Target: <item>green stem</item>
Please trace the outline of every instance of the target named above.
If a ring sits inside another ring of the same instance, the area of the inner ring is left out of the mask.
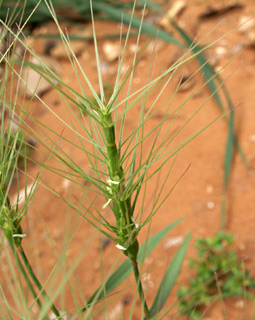
[[[117,223],[117,227],[119,227],[119,222],[122,217],[125,221],[125,225],[129,227],[132,223],[131,217],[132,213],[131,202],[130,198],[125,199],[121,199],[121,195],[123,194],[125,189],[124,182],[124,172],[121,163],[120,158],[119,151],[116,145],[115,131],[115,127],[112,118],[111,113],[108,113],[103,116],[102,122],[102,126],[104,134],[106,144],[108,159],[109,159],[108,163],[108,167],[109,175],[110,179],[114,181],[114,180],[119,179],[119,184],[116,188],[116,194],[118,195],[118,199],[114,199],[114,212],[116,219]],[[133,230],[129,230],[130,233]],[[128,232],[128,230],[125,231]]]
[[[24,251],[22,249],[19,251],[27,270],[31,277],[33,281],[42,294],[44,298],[50,302],[51,303],[51,307],[50,305],[52,311],[55,315],[57,318],[61,319],[60,313],[59,312],[55,306],[51,301],[49,297],[44,289],[38,279],[34,273],[32,268],[26,256]]]
[[[38,296],[35,291],[24,268],[18,256],[14,246],[12,242],[10,241],[8,241],[10,247],[14,257],[15,257],[16,262],[30,290],[32,294],[35,299],[35,300],[41,310],[41,303]]]
[[[109,160],[109,166],[108,164],[109,170],[109,174],[110,178],[113,178],[117,176],[121,179],[123,175],[123,170],[120,164],[120,160],[118,150],[116,145],[115,136],[115,128],[114,123],[113,123],[111,113],[104,115],[102,123],[103,131],[104,133],[107,150],[107,152]]]
[[[136,261],[132,261],[133,270],[135,277],[138,290],[138,291],[142,305],[143,305],[144,312],[146,317],[146,319],[151,319],[151,317],[149,309],[147,305],[144,293],[141,282],[140,275],[137,263]]]
[[[113,212],[116,219],[117,233],[119,244],[123,245],[127,249],[122,252],[129,257],[132,261],[136,261],[137,254],[139,249],[139,245],[137,239],[137,232],[136,227],[133,220],[133,209],[131,205],[131,197],[123,197],[125,190],[125,178],[124,171],[121,164],[120,157],[120,150],[118,150],[116,143],[115,130],[115,126],[112,120],[112,116],[111,112],[106,110],[102,115],[101,123],[104,135],[106,146],[108,158],[108,163],[107,163],[110,182],[111,191],[113,203]]]

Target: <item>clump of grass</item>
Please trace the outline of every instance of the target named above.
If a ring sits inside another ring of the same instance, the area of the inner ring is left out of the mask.
[[[94,14],[97,19],[119,22],[121,21],[126,25],[131,25],[136,30],[134,34],[136,37],[140,32],[151,36],[157,34],[158,38],[184,49],[190,48],[201,67],[203,75],[209,89],[222,113],[225,113],[225,119],[229,127],[225,152],[224,163],[223,186],[223,193],[221,211],[221,228],[225,229],[227,221],[227,196],[229,179],[232,167],[234,152],[236,148],[246,168],[248,168],[248,162],[238,142],[238,138],[235,133],[235,111],[233,108],[233,103],[224,82],[210,64],[200,47],[194,44],[194,40],[173,20],[170,21],[172,25],[181,36],[181,40],[171,34],[160,29],[156,30],[155,25],[144,20],[141,26],[140,17],[136,16],[133,9],[135,3],[136,9],[141,10],[145,4],[150,11],[156,14],[164,15],[164,10],[160,4],[154,2],[142,0],[132,1],[116,1],[94,0],[93,4]],[[89,1],[83,2],[83,0],[65,0],[60,2],[55,0],[50,1],[24,0],[16,2],[6,1],[1,3],[0,18],[5,21],[18,23],[22,22],[31,23],[35,26],[39,24],[44,23],[52,19],[51,13],[48,9],[49,6],[54,6],[58,16],[58,20],[64,21],[72,25],[78,20],[91,21],[91,9]],[[71,36],[68,39],[76,39],[94,40],[89,37]],[[58,34],[45,35],[40,33],[37,37],[48,37],[59,38]],[[221,91],[227,102],[224,102],[218,91]],[[114,33],[110,36],[117,39],[119,35]],[[19,16],[17,12],[23,13]],[[221,90],[217,89],[221,86]]]
[[[34,288],[33,283],[37,286],[42,295],[46,300],[50,300],[47,294],[37,278],[27,258],[22,246],[22,239],[27,235],[23,232],[21,224],[27,213],[28,209],[36,188],[37,182],[35,181],[29,191],[27,187],[27,177],[25,177],[25,205],[20,207],[19,200],[19,191],[15,203],[11,203],[9,194],[13,180],[18,179],[20,171],[24,170],[26,174],[27,161],[33,145],[34,147],[34,142],[23,133],[20,128],[23,120],[21,118],[16,125],[19,128],[13,129],[13,124],[10,118],[14,118],[15,111],[10,106],[8,112],[2,112],[1,126],[0,133],[0,138],[2,142],[0,149],[0,227],[7,241],[15,259],[19,271],[24,277],[28,288],[32,294],[39,308],[42,308],[42,304]],[[52,303],[51,308],[57,317],[60,316],[58,311]],[[4,100],[4,96],[0,97]]]
[[[177,294],[179,299],[179,310],[181,315],[187,315],[193,319],[201,319],[204,307],[213,301],[230,297],[236,297],[238,296],[253,299],[253,296],[246,290],[255,289],[255,282],[248,270],[244,271],[243,264],[239,261],[237,253],[232,247],[234,240],[233,234],[221,231],[211,238],[201,238],[196,241],[195,246],[197,250],[198,259],[190,259],[190,267],[195,273],[193,277],[189,280],[189,286],[184,286],[179,289]]]
[[[147,82],[141,87],[133,92],[132,85],[135,68],[143,52],[137,52],[143,21],[140,21],[140,31],[137,37],[137,45],[131,66],[123,75],[121,73],[132,23],[130,22],[125,41],[119,56],[119,61],[114,85],[109,94],[106,89],[102,78],[93,13],[92,1],[90,1],[94,43],[98,74],[99,92],[93,86],[73,52],[67,36],[63,33],[51,4],[45,3],[48,11],[55,21],[61,38],[70,54],[70,60],[81,90],[73,89],[43,63],[33,50],[25,44],[19,36],[22,32],[22,26],[17,35],[13,33],[5,24],[6,30],[13,34],[14,42],[19,41],[31,55],[38,59],[40,66],[24,62],[20,65],[26,64],[35,70],[55,88],[67,112],[67,120],[60,119],[54,110],[38,97],[41,102],[60,122],[74,134],[78,142],[65,138],[59,133],[33,117],[24,106],[16,106],[21,117],[31,119],[39,130],[40,134],[26,123],[28,129],[62,167],[41,163],[41,167],[69,180],[86,196],[86,188],[93,192],[96,197],[104,199],[103,207],[95,207],[92,198],[87,197],[89,205],[85,208],[63,199],[72,208],[105,236],[114,241],[116,245],[128,258],[98,290],[88,299],[88,303],[77,309],[76,315],[85,312],[89,315],[94,305],[108,294],[122,281],[126,278],[132,267],[146,320],[155,317],[162,309],[179,273],[189,243],[190,233],[186,238],[171,262],[156,293],[151,307],[148,306],[141,282],[140,271],[137,264],[142,263],[146,254],[139,249],[138,235],[144,226],[149,223],[162,206],[173,189],[184,174],[164,194],[163,190],[166,185],[175,161],[176,154],[217,119],[175,144],[174,140],[204,105],[199,106],[192,116],[177,130],[172,130],[187,101],[202,88],[191,94],[185,102],[174,109],[171,104],[178,89],[164,101],[160,102],[161,97],[178,68],[192,59],[188,54],[194,50],[194,46],[180,59],[163,73],[155,78],[153,74],[154,66],[153,58],[149,68]],[[22,245],[24,236],[21,226],[22,219],[27,215],[27,210],[21,210],[18,205],[10,206],[8,195],[2,187],[1,212],[1,225],[21,271],[32,294],[41,311],[40,318],[47,315],[49,307],[59,319],[60,313],[45,291],[32,268]],[[79,166],[70,155],[55,142],[51,135],[60,140],[64,139],[71,147],[81,149],[84,157],[88,162],[92,175]],[[140,109],[138,119],[133,119],[137,127],[131,132],[126,131],[127,117],[135,107]],[[147,188],[152,178],[161,182],[150,201],[149,209],[147,209]],[[147,130],[147,125],[153,116],[162,109],[164,116],[154,128]],[[157,93],[151,105],[146,109],[147,99],[151,93]],[[148,250],[151,251],[161,238],[158,234],[154,243],[148,241]],[[106,210],[111,211],[115,219],[114,223],[107,219]],[[81,111],[82,120],[73,109],[73,105]],[[195,56],[200,54],[203,50],[196,46]],[[24,81],[13,67],[13,74],[18,75],[19,81]],[[40,292],[37,297],[32,282]],[[46,305],[42,305],[40,294],[45,299]],[[164,177],[160,180],[159,173],[164,170]],[[87,187],[78,181],[89,181]],[[27,208],[31,197],[27,197],[25,209]],[[124,90],[127,86],[126,95],[123,99]],[[208,78],[207,83],[211,81],[213,76]],[[21,264],[20,257],[23,261],[25,267]]]

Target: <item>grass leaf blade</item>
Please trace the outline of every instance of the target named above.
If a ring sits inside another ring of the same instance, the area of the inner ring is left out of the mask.
[[[177,277],[179,273],[190,241],[191,236],[191,232],[189,232],[187,236],[185,238],[183,243],[176,254],[175,255],[170,264],[162,280],[154,301],[152,306],[150,310],[151,315],[154,316],[161,310],[173,287],[176,281]]]

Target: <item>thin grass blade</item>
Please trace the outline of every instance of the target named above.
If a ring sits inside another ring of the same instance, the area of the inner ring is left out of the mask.
[[[165,303],[175,283],[180,271],[190,240],[191,236],[191,232],[189,232],[187,236],[185,238],[183,243],[176,254],[175,255],[170,264],[162,280],[159,288],[150,311],[151,315],[154,316],[161,310]]]

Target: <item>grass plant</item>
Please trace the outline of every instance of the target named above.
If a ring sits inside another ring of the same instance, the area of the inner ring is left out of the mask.
[[[119,22],[122,21],[123,24],[127,25],[131,24],[132,27],[138,31],[134,34],[136,37],[138,32],[144,33],[152,37],[156,35],[160,39],[173,44],[185,50],[191,47],[195,57],[201,67],[203,75],[207,83],[209,89],[212,93],[222,113],[226,115],[225,119],[229,128],[228,132],[225,152],[223,182],[223,193],[221,211],[221,228],[224,229],[227,223],[227,211],[228,183],[231,171],[235,148],[237,150],[245,166],[248,167],[248,163],[235,135],[235,127],[234,123],[235,115],[231,98],[222,80],[207,60],[201,48],[197,45],[193,45],[194,41],[175,21],[171,21],[172,25],[180,35],[183,41],[181,41],[171,34],[161,29],[157,30],[154,25],[145,20],[141,26],[140,19],[133,11],[133,1],[116,1],[94,0],[93,3],[94,14],[97,19]],[[28,0],[24,1],[22,0],[16,3],[9,1],[2,3],[0,18],[5,21],[7,16],[11,22],[26,22],[29,16],[29,21],[37,25],[45,22],[51,20],[52,16],[47,7],[47,1]],[[91,21],[91,13],[89,1],[84,2],[80,0],[70,0],[60,1],[53,0],[52,4],[57,12],[59,20],[72,24],[77,20]],[[161,4],[149,1],[141,0],[136,0],[136,9],[141,10],[144,5],[152,12],[158,15],[164,14]],[[58,38],[59,34],[44,35],[46,34],[37,34],[36,37]],[[77,40],[82,38],[78,36],[70,36],[69,39]],[[225,103],[218,91],[221,91],[227,103]],[[21,17],[14,13],[18,11],[22,12]],[[117,37],[120,35],[112,34],[107,37]],[[69,10],[73,12],[70,19]],[[83,39],[92,40],[89,38],[83,37]]]
[[[92,22],[99,91],[90,81],[83,67],[73,52],[68,36],[62,30],[51,2],[44,1],[44,10],[55,22],[62,40],[69,55],[69,59],[80,88],[76,90],[54,73],[26,43],[21,36],[26,23],[20,26],[16,34],[3,20],[2,24],[13,40],[6,52],[1,59],[9,69],[10,77],[18,82],[25,82],[8,53],[16,43],[22,45],[29,54],[38,60],[39,64],[33,64],[27,61],[20,62],[21,69],[28,66],[36,71],[53,86],[66,112],[66,119],[61,118],[55,110],[34,93],[29,105],[35,97],[62,126],[72,134],[74,138],[67,138],[61,133],[35,118],[25,103],[25,95],[22,103],[18,103],[17,99],[9,98],[4,94],[8,82],[4,82],[1,98],[3,102],[9,101],[14,114],[20,119],[19,126],[25,128],[30,135],[34,136],[40,145],[37,152],[47,159],[45,162],[34,160],[40,167],[42,172],[47,170],[60,177],[70,181],[82,198],[86,199],[86,205],[82,205],[62,196],[45,182],[34,176],[34,187],[30,193],[26,193],[25,206],[19,206],[19,196],[15,204],[11,204],[9,197],[10,182],[6,185],[6,174],[1,174],[1,226],[16,261],[18,272],[22,274],[34,299],[32,304],[28,304],[27,296],[23,293],[17,301],[26,305],[23,311],[10,302],[4,310],[4,314],[9,314],[11,319],[15,318],[14,314],[20,312],[19,317],[26,319],[32,317],[32,307],[36,303],[39,309],[37,319],[49,318],[50,308],[57,319],[63,319],[55,300],[74,272],[80,258],[76,260],[72,268],[64,275],[59,287],[52,295],[46,293],[45,287],[52,275],[42,285],[36,275],[22,245],[25,235],[22,230],[21,224],[27,213],[38,183],[51,191],[103,235],[115,242],[117,247],[127,258],[114,272],[106,277],[98,289],[80,305],[76,298],[77,308],[65,314],[71,319],[93,319],[93,313],[98,302],[106,299],[111,292],[133,272],[142,307],[142,319],[156,319],[159,312],[161,312],[178,276],[190,239],[189,233],[170,263],[156,293],[151,307],[148,305],[141,281],[141,272],[144,259],[179,221],[172,223],[139,247],[138,234],[148,224],[161,208],[176,185],[186,172],[164,193],[163,192],[174,165],[177,153],[219,118],[213,120],[190,136],[179,139],[182,130],[205,105],[201,105],[181,127],[173,130],[177,120],[190,98],[205,86],[211,83],[218,75],[211,72],[205,83],[182,104],[173,109],[172,102],[181,84],[172,95],[162,101],[162,97],[175,73],[184,64],[201,55],[205,49],[191,43],[188,52],[160,75],[154,75],[155,66],[154,55],[151,60],[147,79],[138,90],[133,88],[134,71],[142,56],[143,50],[138,50],[141,34],[145,25],[143,18],[139,21],[136,48],[132,62],[128,70],[122,73],[131,28],[137,21],[134,16],[135,4],[133,6],[125,39],[120,33],[120,51],[116,76],[111,95],[106,98],[98,48],[93,9],[97,9],[98,3],[90,1],[89,9]],[[10,165],[14,158],[17,163],[21,147],[17,148],[18,135],[10,146],[11,160],[7,156],[7,149],[1,148],[3,172],[12,173],[17,169]],[[90,174],[67,152],[60,146],[59,141],[66,143],[74,150],[80,150],[89,166]],[[139,118],[133,120],[136,125],[133,131],[127,130],[127,119],[135,108],[139,108]],[[164,116],[154,128],[148,130],[147,125],[158,111],[163,111]],[[157,187],[153,196],[146,194],[149,181],[157,181]],[[67,247],[54,268],[62,270]],[[150,95],[155,95],[154,101],[147,109],[147,100]],[[33,12],[26,16],[23,11],[25,22],[32,20]],[[27,188],[28,171],[25,163],[25,190]],[[211,98],[217,93],[217,87],[213,87]],[[205,60],[198,71],[203,70],[207,64]],[[105,203],[100,206],[95,203],[100,199]],[[70,285],[70,290],[75,297],[74,288]],[[7,300],[3,289],[2,299]],[[16,91],[11,88],[10,97]],[[112,212],[114,220],[108,217]],[[2,138],[7,134],[2,130]],[[159,176],[164,170],[164,177]],[[26,85],[26,91],[31,89]],[[94,196],[87,195],[94,192]]]

